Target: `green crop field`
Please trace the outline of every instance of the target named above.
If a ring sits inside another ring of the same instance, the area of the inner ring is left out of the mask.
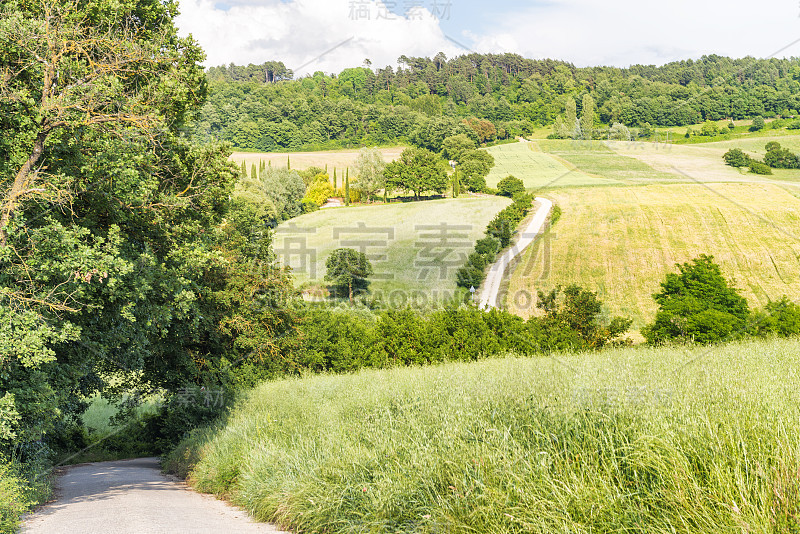
[[[438,532],[461,533],[648,532],[796,532],[800,463],[800,426],[797,409],[800,386],[800,340],[776,340],[693,348],[627,348],[576,356],[495,359],[475,363],[361,372],[353,375],[312,377],[268,382],[256,388],[219,427],[194,434],[165,462],[167,469],[185,474],[196,489],[224,496],[262,520],[304,532]]]
[[[259,165],[262,161],[278,167],[286,167],[288,156],[292,168],[299,170],[314,166],[324,169],[327,165],[331,175],[334,168],[341,170],[348,167],[352,169],[355,165],[359,152],[358,150],[340,150],[334,151],[288,153],[268,153],[234,152],[229,159],[240,165],[244,160],[249,170],[252,164]],[[400,147],[380,149],[386,162],[392,161],[398,157],[404,148]]]
[[[572,165],[552,155],[542,152],[538,145],[545,141],[536,141],[502,145],[486,149],[495,157],[495,166],[486,178],[487,186],[496,187],[499,181],[510,174],[524,181],[526,189],[535,190],[550,187],[559,187],[601,185],[611,185],[621,183],[616,180],[589,174],[577,169]]]
[[[537,142],[543,151],[556,157],[584,173],[603,179],[605,183],[624,185],[632,185],[652,183],[666,183],[687,180],[670,173],[655,169],[649,165],[632,157],[620,154],[611,149],[605,141],[545,140]]]
[[[534,303],[525,295],[560,284],[577,283],[600,294],[611,312],[632,317],[637,328],[652,319],[655,309],[652,297],[668,272],[674,272],[674,263],[686,261],[703,253],[714,255],[726,273],[752,305],[761,305],[785,295],[796,301],[800,294],[800,200],[779,186],[768,184],[678,184],[630,187],[559,190],[547,194],[562,208],[563,215],[543,242],[524,253],[512,276],[508,304],[511,310],[525,317],[535,313]]]
[[[373,293],[381,294],[395,304],[404,304],[406,298],[438,299],[452,294],[455,289],[455,273],[471,251],[475,241],[482,237],[489,221],[512,201],[503,197],[483,196],[407,203],[325,209],[290,220],[278,227],[275,238],[275,250],[281,262],[292,267],[298,285],[324,285],[325,261],[334,249],[342,247],[354,248],[365,252],[374,266],[375,274],[370,279]]]

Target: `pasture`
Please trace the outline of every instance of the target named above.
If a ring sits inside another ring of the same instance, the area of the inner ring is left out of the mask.
[[[504,197],[482,196],[416,202],[381,204],[344,208],[329,208],[295,218],[280,225],[275,232],[274,250],[282,264],[292,267],[297,286],[324,286],[325,262],[332,250],[343,247],[354,248],[366,253],[376,272],[371,278],[371,291],[395,305],[428,303],[452,296],[456,288],[455,279],[456,270],[463,265],[476,240],[482,237],[489,221],[512,201]]]
[[[256,388],[217,428],[194,433],[164,462],[169,471],[187,473],[195,489],[224,496],[262,520],[307,532],[447,532],[451,533],[574,532],[796,532],[800,499],[800,426],[797,415],[800,356],[799,340],[775,340],[730,344],[718,347],[628,348],[571,356],[499,359],[419,368],[402,368],[267,382]]]
[[[617,180],[590,174],[559,158],[549,153],[542,152],[539,145],[546,141],[534,141],[494,146],[486,150],[495,157],[495,165],[486,178],[487,186],[493,188],[497,186],[498,182],[507,176],[512,175],[522,180],[525,185],[526,189],[534,191],[550,187],[567,187],[597,185],[612,185],[622,183]],[[562,143],[572,143],[567,141]]]
[[[795,301],[800,293],[800,200],[774,184],[716,184],[711,183],[558,190],[545,194],[561,207],[563,214],[557,224],[540,244],[525,251],[512,275],[507,303],[510,311],[526,317],[536,313],[535,303],[527,296],[560,284],[576,283],[597,292],[612,314],[630,316],[636,329],[653,318],[656,307],[651,295],[658,291],[666,273],[675,271],[674,263],[687,261],[702,253],[714,255],[727,277],[732,280],[752,306],[760,306],[786,295]]]

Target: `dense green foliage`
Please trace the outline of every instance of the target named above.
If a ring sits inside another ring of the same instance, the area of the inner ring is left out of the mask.
[[[169,399],[189,384],[226,388],[257,364],[260,379],[272,376],[271,362],[281,360],[293,337],[293,320],[285,305],[289,284],[285,274],[274,266],[269,226],[278,214],[245,190],[233,191],[239,169],[227,162],[229,147],[213,142],[200,146],[189,140],[185,130],[207,93],[201,51],[190,38],[180,38],[173,23],[178,7],[172,2],[143,0],[122,2],[6,2],[0,5],[0,214],[0,455],[26,470],[40,470],[60,450],[81,448],[85,443],[78,422],[90,396],[100,391],[112,398],[124,390],[135,396],[160,391]],[[0,464],[2,484],[12,479]]]
[[[734,148],[729,150],[723,155],[723,159],[727,165],[732,166],[737,168],[746,167],[750,166],[751,158],[740,149],[738,148]]]
[[[525,320],[503,311],[495,310],[484,312],[468,306],[443,309],[427,313],[409,309],[390,309],[379,311],[360,309],[308,308],[300,313],[301,346],[299,360],[303,368],[316,372],[349,372],[361,369],[426,364],[453,361],[472,361],[509,352],[521,354],[547,354],[554,351],[567,352],[598,349],[610,344],[623,343],[620,339],[631,325],[630,320],[620,318],[606,319],[600,302],[595,293],[572,286],[561,292],[557,290],[541,298],[545,315]]]
[[[403,151],[399,159],[386,165],[383,171],[387,189],[394,191],[398,190],[413,193],[415,198],[419,199],[425,193],[430,192],[440,194],[444,192],[448,184],[446,164],[438,155],[424,148],[411,148]]]
[[[191,435],[167,461],[166,466],[189,477],[196,489],[222,495],[253,513],[256,518],[306,532],[446,532],[456,534],[515,532],[626,532],[637,533],[740,532],[789,533],[798,531],[800,440],[796,401],[800,344],[797,340],[729,344],[710,353],[707,348],[628,348],[571,356],[493,359],[487,361],[278,381],[259,385],[222,425]]]
[[[678,126],[695,124],[708,120],[752,118],[758,116],[794,115],[800,107],[800,62],[796,59],[732,59],[713,55],[659,66],[636,65],[626,69],[611,67],[576,68],[571,64],[550,60],[529,60],[513,54],[498,55],[473,53],[447,60],[442,54],[433,59],[402,56],[400,69],[351,68],[330,76],[320,73],[290,81],[291,74],[272,63],[262,65],[213,67],[208,70],[210,98],[202,111],[196,134],[202,139],[219,138],[244,149],[271,150],[372,145],[405,141],[439,152],[443,138],[459,133],[469,135],[476,143],[528,134],[536,127],[551,124],[564,113],[569,100],[579,103],[571,114],[567,112],[566,136],[571,137],[586,101],[584,97],[590,94],[597,119],[604,124]]]
[[[498,182],[497,186],[498,194],[502,196],[513,198],[517,195],[525,192],[525,187],[523,181],[511,175],[510,175]]]
[[[800,335],[800,306],[791,302],[785,297],[778,301],[770,303],[762,310],[751,311],[746,301],[724,277],[720,269],[711,256],[702,255],[692,261],[677,266],[679,273],[669,273],[661,286],[661,291],[654,296],[659,308],[654,322],[643,329],[642,333],[650,344],[657,344],[669,341],[694,342],[705,344],[723,342],[750,336],[768,337],[773,336],[786,337]]]

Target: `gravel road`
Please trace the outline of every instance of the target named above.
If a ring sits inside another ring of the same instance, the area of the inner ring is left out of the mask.
[[[480,298],[480,310],[496,308],[499,289],[506,271],[510,262],[530,245],[541,232],[548,215],[552,207],[552,201],[538,196],[535,200],[539,205],[534,217],[516,243],[512,245],[490,269],[484,282]]]
[[[44,506],[24,520],[22,534],[106,533],[110,534],[193,533],[281,533],[274,526],[253,522],[246,513],[212,497],[194,492],[183,483],[171,481],[160,473],[158,458],[146,458],[131,460],[85,464],[67,468],[56,484],[56,500]]]

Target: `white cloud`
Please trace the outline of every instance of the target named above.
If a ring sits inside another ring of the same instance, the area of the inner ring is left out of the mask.
[[[767,57],[800,38],[800,7],[796,2],[784,0],[763,0],[759,2],[730,0],[671,0],[667,2],[644,2],[640,0],[619,0],[600,2],[593,0],[557,0],[540,6],[519,10],[513,16],[497,17],[495,28],[482,35],[472,36],[477,50],[484,52],[515,52],[527,57],[550,58],[572,61],[578,66],[603,65],[627,66],[634,63],[659,64],[680,59],[697,58],[705,54],[717,54],[738,57],[748,56]],[[781,57],[800,54],[800,43],[776,54]]]
[[[710,54],[767,57],[800,38],[800,5],[791,0],[670,0],[666,2],[644,2],[640,0],[544,0],[523,7],[504,5],[505,0],[496,0],[491,5],[477,2],[460,5],[473,16],[461,18],[473,27],[461,28],[451,36],[480,52],[516,52],[526,57],[564,59],[579,66],[602,65],[658,64]],[[192,33],[209,55],[205,65],[261,63],[270,60],[281,60],[290,68],[299,69],[298,75],[320,70],[332,72],[359,65],[368,57],[377,68],[394,63],[400,55],[431,57],[442,50],[450,57],[467,52],[445,36],[437,19],[422,7],[406,18],[391,14],[382,2],[375,0],[228,0],[234,5],[226,10],[216,7],[212,0],[182,0],[178,24],[183,34]],[[800,55],[800,43],[778,53],[778,57]],[[429,2],[394,2],[386,1],[389,5],[433,5]],[[367,9],[363,14],[353,11],[361,5]]]
[[[272,60],[283,61],[288,68],[297,69],[296,76],[315,71],[338,72],[347,67],[359,66],[367,57],[376,66],[394,65],[399,55],[430,56],[442,50],[450,57],[459,53],[459,49],[445,37],[435,17],[425,9],[418,9],[404,17],[391,14],[381,2],[361,0],[296,0],[285,2],[238,3],[226,10],[218,8],[211,0],[183,0],[177,24],[183,35],[191,33],[205,50],[208,57],[206,65],[261,63]],[[353,10],[362,4],[368,10],[360,13]]]

